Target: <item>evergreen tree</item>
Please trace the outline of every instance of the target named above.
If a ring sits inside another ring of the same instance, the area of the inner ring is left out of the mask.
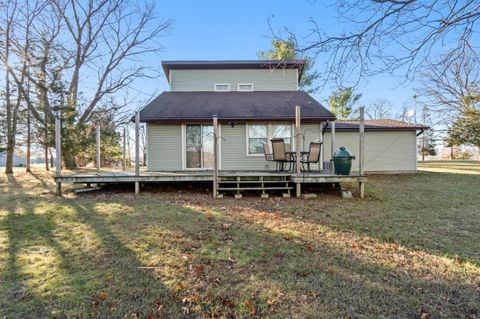
[[[454,122],[447,138],[446,141],[449,146],[456,146],[464,144],[480,147],[480,110],[472,110],[464,113]]]
[[[290,38],[285,41],[274,39],[276,40],[272,40],[272,49],[265,51],[261,51],[257,53],[257,56],[262,59],[269,60],[279,60],[283,61],[288,60],[305,60],[304,72],[299,82],[299,89],[308,93],[314,93],[318,91],[319,87],[316,82],[320,76],[319,72],[313,70],[313,58],[306,56],[301,56],[296,49],[294,38]]]
[[[355,105],[358,101],[361,98],[362,94],[356,94],[353,89],[354,88],[348,87],[341,87],[334,91],[329,98],[329,102],[330,110],[339,120],[344,120],[348,119],[351,115],[355,113],[355,108],[354,110]]]

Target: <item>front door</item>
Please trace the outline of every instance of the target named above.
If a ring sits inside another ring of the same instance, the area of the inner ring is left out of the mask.
[[[186,125],[186,144],[185,142],[186,150],[186,168],[191,169],[212,169],[214,165],[214,158],[213,125]]]

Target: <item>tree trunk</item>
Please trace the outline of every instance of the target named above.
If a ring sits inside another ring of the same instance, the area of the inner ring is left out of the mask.
[[[5,72],[5,98],[6,108],[7,140],[6,157],[5,174],[13,174],[13,156],[15,145],[15,136],[14,125],[13,125],[16,120],[15,116],[13,114],[13,108],[11,102],[10,81],[10,77],[9,72]],[[10,24],[8,24],[5,34],[5,63],[4,63],[6,71],[9,67],[8,63],[10,44]]]
[[[10,136],[9,136],[7,140],[6,159],[5,174],[13,174],[13,164],[14,146],[15,142],[13,138],[13,142],[11,141]]]
[[[27,141],[26,160],[26,172],[31,172],[31,126],[30,109],[27,105]]]
[[[64,164],[67,169],[74,169],[78,167],[76,161],[75,155],[70,148],[67,147],[63,147],[62,150],[62,155]]]
[[[49,148],[50,156],[50,168],[53,168],[55,164],[54,165],[53,153],[52,155],[52,150],[53,149]]]
[[[49,171],[49,156],[48,152],[49,148],[48,141],[48,134],[47,121],[45,124],[44,136],[45,140],[44,147],[44,152],[45,170],[48,171]],[[47,120],[47,117],[45,117],[45,120]]]

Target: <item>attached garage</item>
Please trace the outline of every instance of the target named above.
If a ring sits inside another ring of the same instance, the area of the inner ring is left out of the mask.
[[[394,120],[365,120],[365,171],[369,173],[411,173],[417,171],[417,134],[420,135],[427,127],[421,125],[402,122]],[[352,121],[336,121],[335,148],[344,146],[351,151],[355,155],[359,153],[359,143],[358,122]],[[330,155],[328,148],[330,144],[331,134],[331,130],[327,129],[325,136],[326,154]],[[358,162],[354,159],[353,166],[353,171],[358,170]]]

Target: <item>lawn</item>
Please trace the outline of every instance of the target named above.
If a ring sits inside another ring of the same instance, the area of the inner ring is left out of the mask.
[[[480,318],[480,164],[472,162],[441,163],[423,163],[421,168],[430,171],[412,175],[374,176],[369,178],[365,199],[341,199],[338,194],[326,193],[309,200],[249,197],[241,200],[212,200],[207,192],[192,193],[179,189],[145,192],[136,197],[130,190],[107,190],[76,195],[68,191],[63,198],[54,196],[52,176],[37,169],[30,175],[18,169],[14,180],[8,185],[4,176],[0,176],[0,317],[13,318],[86,318],[375,318]]]

